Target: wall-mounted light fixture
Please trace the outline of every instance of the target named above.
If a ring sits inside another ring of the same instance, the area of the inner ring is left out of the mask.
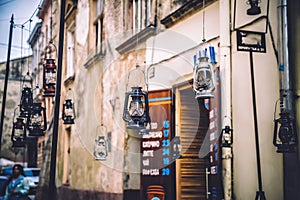
[[[262,1],[260,0],[248,0],[247,3],[248,4],[251,6],[248,10],[247,8],[247,15],[257,15],[261,13],[261,8],[260,10],[259,3]]]
[[[245,0],[244,3],[238,0],[234,0],[233,5],[234,3],[233,18],[233,30],[238,30],[236,29],[258,32],[262,32],[267,33],[269,28],[267,27],[271,24],[269,24],[269,10],[270,0]],[[262,24],[258,26],[256,26],[258,24]],[[251,25],[256,24],[255,26]]]
[[[286,112],[283,112],[279,114],[281,118],[274,120],[274,130],[273,143],[277,148],[277,152],[280,153],[288,153],[295,152],[295,147],[297,146],[298,142],[297,135],[295,131],[294,124],[291,118],[290,119],[290,114]]]
[[[210,98],[214,97],[213,92],[215,89],[215,79],[214,70],[212,64],[207,60],[209,59],[205,54],[203,57],[199,55],[198,62],[197,64],[196,57],[195,55],[194,59],[194,73],[193,88],[195,92],[195,98]]]
[[[27,128],[29,131],[29,136],[43,136],[46,129],[47,128],[46,113],[45,114],[46,109],[43,107],[42,107],[41,103],[37,102],[34,102],[31,109],[31,113],[30,116],[27,121]]]
[[[67,96],[63,105],[63,109],[62,118],[64,124],[72,124],[76,123],[74,121],[76,116],[75,115],[75,108],[74,104],[72,100],[72,97],[69,97],[68,94],[69,92],[70,94],[71,90],[70,88],[66,95]]]

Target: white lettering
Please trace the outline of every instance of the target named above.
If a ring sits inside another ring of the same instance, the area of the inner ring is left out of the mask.
[[[142,175],[147,175],[158,176],[159,174],[159,169],[143,169],[142,171]]]
[[[143,157],[154,157],[154,150],[144,150],[143,153]]]
[[[158,141],[146,141],[142,143],[143,148],[159,147],[160,146],[160,142]]]
[[[150,164],[150,163],[149,159],[144,160],[141,162],[143,162],[143,166],[149,166]]]
[[[162,138],[162,131],[158,131],[156,132],[149,132],[148,134],[144,134],[143,137],[144,138],[148,138],[146,139],[151,138]]]

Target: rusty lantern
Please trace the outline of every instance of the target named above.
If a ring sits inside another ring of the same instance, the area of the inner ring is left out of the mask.
[[[47,58],[45,59],[45,63],[43,66],[43,84],[44,92],[43,96],[46,97],[51,97],[55,96],[56,77],[56,71],[57,67],[55,63],[55,60],[51,58]]]

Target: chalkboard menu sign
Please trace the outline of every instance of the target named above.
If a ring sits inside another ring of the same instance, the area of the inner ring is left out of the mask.
[[[208,187],[209,195],[209,199],[215,200],[219,200],[223,199],[222,176],[221,156],[220,155],[221,153],[219,135],[221,131],[219,126],[220,122],[220,108],[219,110],[220,104],[220,92],[219,71],[217,67],[216,73],[217,81],[216,79],[216,84],[215,97],[209,100],[210,108],[209,113],[210,123],[209,127],[210,137],[210,160],[209,158],[210,164],[208,180],[209,188]]]
[[[149,92],[149,105],[151,121],[151,129],[149,133],[142,135],[141,146],[141,199],[154,199],[161,200],[174,199],[175,194],[174,167],[174,160],[172,154],[172,129],[171,110],[172,98],[170,90],[161,90],[159,91],[153,91]]]

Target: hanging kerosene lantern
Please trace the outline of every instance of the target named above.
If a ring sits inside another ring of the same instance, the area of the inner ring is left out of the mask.
[[[29,85],[25,85],[26,79],[27,76],[31,79],[26,81],[31,83],[29,84],[32,84],[32,80],[30,76],[28,75],[27,74],[23,79],[22,91],[20,103],[20,117],[24,118],[28,118],[29,117],[31,108],[33,101],[32,85],[28,86]]]
[[[69,92],[68,92],[67,92],[66,96],[67,96],[64,103],[63,105],[63,109],[62,116],[63,124],[74,124],[75,116],[76,118],[75,113],[75,107],[71,97],[68,96],[68,93],[69,93],[70,93],[71,89],[69,89]]]
[[[47,58],[45,59],[45,63],[43,66],[43,84],[44,92],[43,96],[46,97],[51,97],[55,96],[56,77],[56,67],[55,60],[51,58]]]
[[[127,127],[127,128],[132,129],[144,129],[150,121],[149,111],[148,92],[146,92],[142,91],[142,87],[131,87],[132,91],[130,91],[126,92],[125,96],[125,100],[123,114],[123,120],[127,122],[128,122]]]
[[[107,138],[105,138],[105,135],[107,131],[105,126],[102,124],[101,126],[97,126],[96,131],[96,136],[94,146],[94,153],[93,153],[96,160],[100,160],[104,161],[108,155],[108,151]]]
[[[123,112],[123,120],[128,123],[127,124],[127,128],[130,129],[139,129],[142,134],[143,130],[146,130],[147,125],[150,123],[149,107],[148,96],[148,92],[146,91],[142,91],[142,87],[138,86],[131,86],[131,91],[127,91],[125,94],[125,100]],[[137,65],[135,70],[131,72],[140,70],[138,65]],[[128,77],[128,83],[129,81],[130,73]],[[144,78],[146,77],[141,77]]]
[[[56,48],[53,43],[54,42],[50,42],[46,49],[46,51],[50,51],[45,53],[45,62],[43,65],[43,84],[44,92],[43,96],[46,97],[54,97],[55,95],[56,77],[56,71],[57,67],[55,63],[55,59],[53,58],[47,58],[47,54],[51,54],[52,52],[51,47],[50,45],[54,46],[56,50]]]
[[[43,136],[45,131],[47,127],[46,114],[46,109],[40,105],[42,104],[38,102],[34,102],[31,109],[31,113],[29,118],[28,119],[27,124],[27,128],[29,131],[29,136]]]
[[[215,79],[214,70],[212,65],[209,61],[208,63],[208,58],[205,54],[202,58],[200,54],[199,57],[199,62],[197,65],[196,59],[196,55],[194,58],[194,73],[193,88],[195,92],[195,98],[210,98],[214,97],[213,92],[215,89]]]
[[[132,129],[139,128],[145,128],[146,124],[150,121],[149,115],[148,98],[148,93],[142,91],[142,87],[131,87],[132,91],[126,92],[124,107],[123,119],[127,122],[128,122],[127,128],[134,128]],[[144,102],[142,100],[143,98]]]
[[[11,136],[12,146],[13,147],[25,147],[26,143],[26,127],[24,122],[24,118],[18,117],[17,116],[16,121],[13,122],[13,127]],[[14,111],[14,116],[13,121],[15,117],[15,113]],[[15,110],[16,112],[16,109]]]

